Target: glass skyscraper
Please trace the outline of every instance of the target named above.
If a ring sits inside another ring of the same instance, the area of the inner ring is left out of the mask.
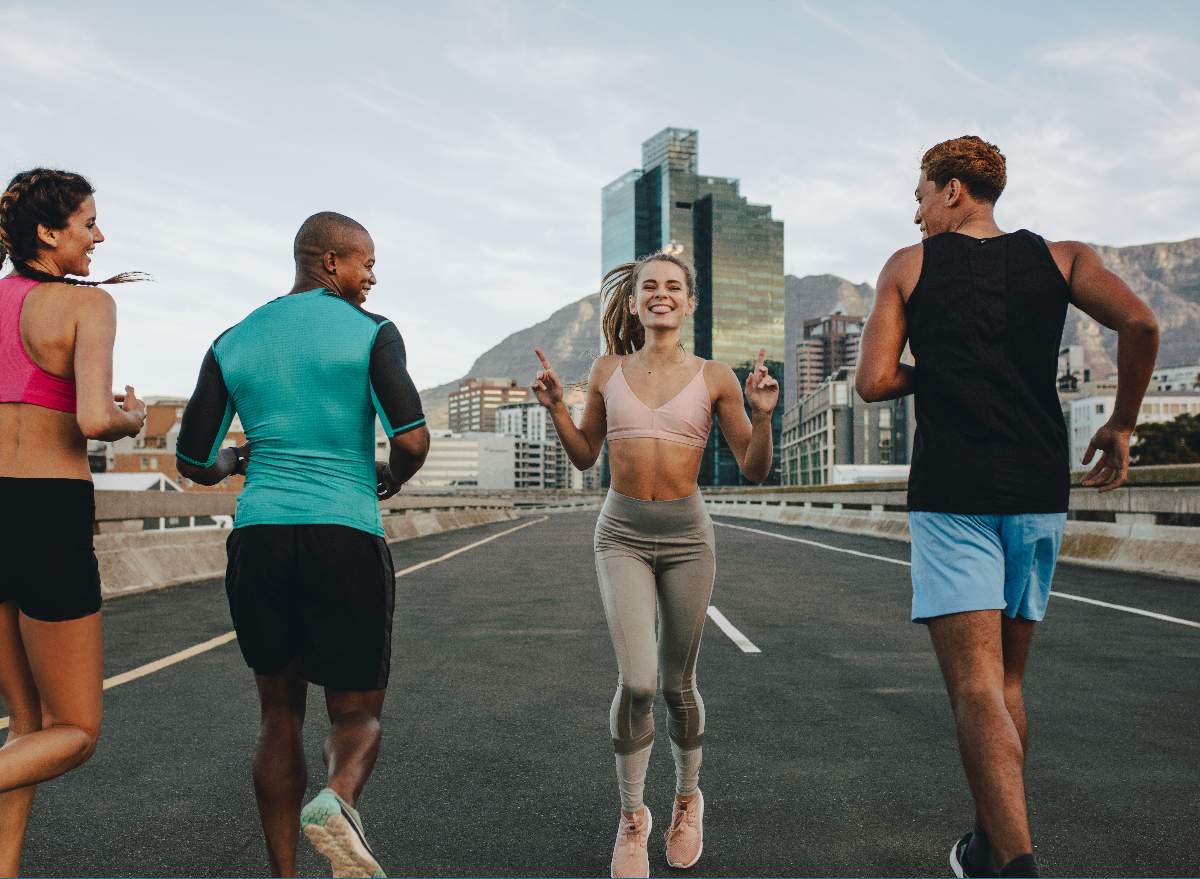
[[[731,365],[743,380],[763,346],[771,373],[783,384],[784,336],[784,283],[783,222],[772,219],[770,206],[751,204],[739,194],[739,180],[699,173],[697,130],[667,128],[642,143],[642,167],[628,172],[602,189],[602,275],[619,265],[665,249],[680,255],[696,268],[698,309],[683,328],[682,341],[688,352]],[[700,476],[701,485],[737,484],[741,479],[726,443],[715,428]],[[784,397],[782,387],[775,419],[776,456]],[[777,465],[768,481],[778,484]]]

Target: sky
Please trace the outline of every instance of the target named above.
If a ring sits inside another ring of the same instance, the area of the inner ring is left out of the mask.
[[[640,143],[667,126],[699,129],[700,172],[741,179],[741,193],[785,222],[785,271],[798,276],[829,273],[872,285],[889,254],[917,240],[913,195],[922,151],[943,140],[971,132],[997,144],[1008,158],[1009,186],[996,207],[1000,227],[1118,246],[1200,237],[1200,4],[1187,2],[817,3],[751,0],[738,3],[582,2],[290,2],[267,0],[189,4],[0,1],[0,176],[44,164],[85,173],[97,188],[98,221],[107,239],[97,250],[92,278],[132,269],[151,272],[156,282],[110,288],[120,308],[114,381],[146,395],[190,395],[205,349],[219,333],[292,285],[291,241],[303,218],[322,209],[343,212],[365,224],[376,240],[378,284],[365,307],[394,319],[406,340],[411,374],[422,389],[459,377],[485,349],[599,288],[601,187],[640,164]]]

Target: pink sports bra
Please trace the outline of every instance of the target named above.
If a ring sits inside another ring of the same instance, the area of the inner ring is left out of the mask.
[[[20,332],[20,316],[25,299],[29,292],[40,281],[15,276],[0,279],[0,403],[22,402],[70,413],[76,413],[76,383],[51,374],[40,368],[29,356],[22,342]]]
[[[632,438],[656,438],[702,448],[706,446],[712,423],[711,397],[703,378],[703,366],[694,378],[671,400],[656,409],[650,409],[635,396],[623,374],[623,356],[603,392],[607,418],[607,436],[609,440]]]

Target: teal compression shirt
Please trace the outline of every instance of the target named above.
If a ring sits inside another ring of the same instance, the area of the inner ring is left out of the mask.
[[[319,288],[274,299],[217,338],[205,358],[196,389],[184,413],[176,451],[178,459],[203,468],[213,464],[235,413],[239,415],[252,451],[244,488],[238,499],[235,527],[263,524],[340,524],[383,536],[376,490],[374,423],[377,415],[389,437],[406,432],[425,424],[418,393],[407,372],[403,340],[394,324]]]

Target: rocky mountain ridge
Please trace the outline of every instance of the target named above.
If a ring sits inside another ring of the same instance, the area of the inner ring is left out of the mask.
[[[1200,237],[1183,241],[1124,247],[1093,245],[1108,267],[1129,284],[1133,291],[1154,309],[1163,332],[1158,361],[1160,367],[1200,363]],[[560,309],[544,321],[511,335],[479,357],[466,375],[474,377],[509,377],[528,385],[540,366],[533,351],[535,345],[543,349],[564,381],[586,379],[594,355],[599,353],[600,299],[596,292]],[[868,315],[876,293],[869,283],[856,284],[833,275],[786,276],[785,281],[785,334],[792,343],[800,336],[803,321],[841,309],[850,314]],[[1071,306],[1064,330],[1063,345],[1083,345],[1086,365],[1095,377],[1105,377],[1116,370],[1116,335]],[[430,427],[443,429],[448,425],[447,394],[457,388],[457,380],[423,391],[421,395]],[[795,388],[794,358],[790,358],[784,386]]]

